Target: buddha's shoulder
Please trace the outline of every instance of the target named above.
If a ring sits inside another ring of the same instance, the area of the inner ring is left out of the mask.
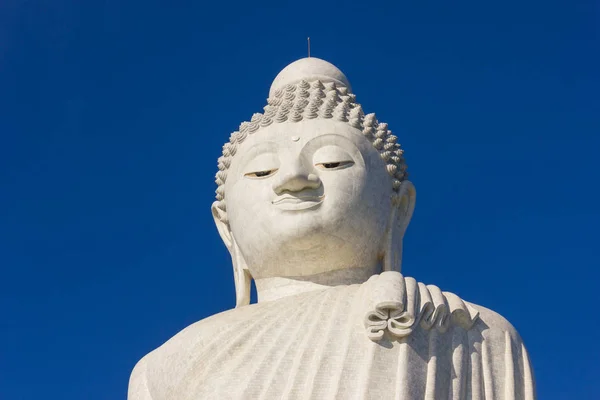
[[[244,322],[255,317],[262,309],[261,305],[253,304],[244,307],[227,310],[207,317],[188,326],[176,334],[161,346],[154,351],[168,351],[174,348],[178,348],[187,343],[193,343],[198,341],[202,341],[213,338],[223,330]]]
[[[521,342],[521,338],[514,326],[504,317],[499,313],[480,305],[474,304],[469,302],[465,302],[478,311],[478,318],[474,327],[479,329],[484,337],[499,336],[508,334],[513,340]]]
[[[257,304],[253,304],[239,308],[229,310],[210,316],[188,326],[176,334],[159,347],[149,353],[137,362],[130,376],[128,395],[128,400],[147,400],[161,398],[154,395],[157,391],[162,392],[174,382],[178,373],[186,367],[187,362],[191,360],[188,354],[196,354],[199,350],[215,344],[215,339],[220,338],[225,330],[229,331],[249,320],[255,318],[264,308]]]

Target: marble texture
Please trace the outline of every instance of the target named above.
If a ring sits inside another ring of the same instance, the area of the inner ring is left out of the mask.
[[[364,114],[345,75],[335,66],[317,58],[297,60],[284,69],[274,80],[264,112],[241,124],[226,143],[218,163],[216,200],[211,209],[219,233],[231,255],[236,289],[236,308],[210,317],[190,326],[138,362],[130,378],[129,400],[214,399],[476,399],[535,400],[535,386],[527,352],[516,330],[500,315],[435,287],[401,275],[402,241],[415,207],[416,191],[408,178],[403,152],[397,137],[372,114]],[[250,281],[255,280],[259,303],[249,305]]]
[[[206,319],[188,327],[140,362],[132,375],[130,393],[132,399],[362,399],[535,399],[527,353],[518,334],[508,322],[492,311],[464,302],[450,293],[442,292],[435,286],[418,285],[420,290],[430,295],[427,301],[413,303],[416,309],[423,309],[411,324],[398,317],[389,316],[381,337],[369,338],[369,333],[375,331],[365,320],[375,311],[373,305],[408,297],[400,295],[392,289],[404,279],[398,272],[392,271],[371,277],[365,284],[344,285],[302,293],[235,309]],[[402,331],[388,322],[395,319],[412,327],[412,331]],[[444,307],[455,302],[449,310]]]

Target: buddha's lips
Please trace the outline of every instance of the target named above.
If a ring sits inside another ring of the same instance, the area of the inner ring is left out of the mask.
[[[325,196],[294,196],[287,194],[286,195],[280,196],[271,202],[272,204],[284,210],[291,210],[289,211],[301,210],[315,207],[321,204]]]

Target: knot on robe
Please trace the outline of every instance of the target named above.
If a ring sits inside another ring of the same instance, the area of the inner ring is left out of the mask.
[[[443,292],[437,287],[433,285],[425,285],[412,278],[404,278],[399,272],[389,271],[371,277],[367,283],[368,291],[367,311],[364,318],[364,324],[368,337],[374,341],[380,341],[387,331],[393,338],[402,338],[411,334],[420,325],[424,330],[436,329],[444,333],[452,323],[469,331],[478,317],[478,311],[451,292]]]

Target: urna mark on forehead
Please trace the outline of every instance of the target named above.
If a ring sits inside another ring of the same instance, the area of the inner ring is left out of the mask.
[[[359,164],[364,166],[363,157],[375,157],[376,168],[382,169],[379,153],[363,135],[361,131],[345,123],[329,119],[316,119],[312,120],[304,120],[297,123],[277,123],[260,129],[256,134],[250,135],[239,145],[228,170],[228,177],[226,183],[228,192],[232,183],[236,181],[235,177],[240,177],[244,175],[249,163],[254,165],[257,158],[264,160],[269,158],[270,162],[258,163],[258,165],[265,164],[265,171],[269,169],[266,165],[292,165],[305,164],[309,160],[313,160],[315,153],[320,154],[322,159],[323,152],[322,148],[327,148],[326,153],[333,153],[331,160],[345,158],[341,154],[352,154],[351,158],[356,158]],[[337,151],[331,150],[335,148],[339,149]]]
[[[397,193],[403,180],[407,178],[406,167],[402,149],[386,123],[379,123],[373,113],[365,115],[361,105],[356,102],[356,96],[351,92],[348,81],[343,73],[330,63],[316,58],[308,58],[296,61],[281,71],[274,81],[263,113],[255,113],[250,121],[241,123],[238,131],[232,133],[229,142],[223,146],[223,154],[218,160],[218,171],[216,175],[217,190],[216,191],[217,207],[222,210],[222,218],[226,221],[225,185],[228,170],[242,143],[251,135],[260,134],[260,130],[275,124],[291,123],[309,120],[330,120],[344,123],[358,130],[378,151],[385,164],[388,174],[393,178],[390,195]]]

